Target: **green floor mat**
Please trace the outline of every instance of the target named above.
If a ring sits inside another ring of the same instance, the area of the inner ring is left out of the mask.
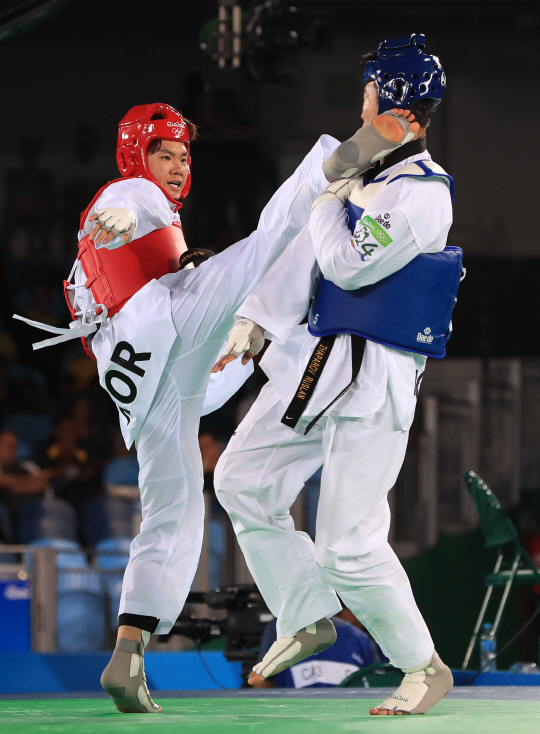
[[[380,699],[341,700],[337,699],[250,699],[230,698],[210,699],[190,698],[161,700],[156,698],[164,707],[164,713],[157,715],[124,715],[117,712],[109,701],[88,699],[29,701],[0,701],[0,733],[5,734],[40,733],[63,734],[133,734],[151,732],[162,734],[335,734],[346,732],[398,731],[413,734],[510,734],[538,734],[540,730],[540,701],[445,700],[426,716],[404,717],[369,717],[368,708],[379,703]]]

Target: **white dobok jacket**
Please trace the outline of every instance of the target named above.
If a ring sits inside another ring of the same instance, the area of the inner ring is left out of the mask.
[[[402,167],[420,160],[430,160],[430,154],[425,152],[408,158],[383,172],[365,187],[368,200],[371,186],[374,193],[363,214],[375,220],[382,216],[392,241],[388,247],[381,247],[371,232],[355,238],[348,227],[346,209],[339,200],[321,203],[313,210],[310,221],[250,294],[236,315],[251,319],[261,326],[272,343],[261,360],[261,366],[281,398],[285,409],[292,400],[318,339],[309,333],[306,325],[298,325],[306,316],[320,270],[324,277],[345,290],[357,289],[385,278],[408,264],[417,254],[438,252],[444,249],[452,218],[452,206],[448,177],[401,178],[381,187],[376,184]],[[393,400],[397,430],[408,430],[413,419],[418,385],[427,359],[419,354],[401,351],[368,341],[360,373],[350,390],[329,409],[328,414],[349,418],[372,416],[383,405],[388,389]],[[350,381],[352,368],[351,340],[348,334],[338,336],[311,400],[302,417],[313,418],[331,402]],[[355,186],[364,188],[361,178]]]
[[[114,347],[121,339],[132,343],[136,331],[139,338],[135,343],[140,342],[140,332],[144,330],[146,349],[154,355],[153,365],[145,365],[145,377],[144,390],[138,392],[136,403],[130,410],[131,418],[129,424],[122,414],[119,418],[126,444],[130,445],[136,438],[153,398],[171,348],[177,335],[171,318],[163,318],[171,312],[169,291],[159,281],[153,280],[131,298],[117,314],[102,325],[92,342],[92,350],[97,359],[100,381],[105,388],[104,375]],[[127,209],[137,222],[133,241],[154,231],[180,221],[180,216],[156,184],[144,179],[130,179],[115,182],[105,189],[89,212],[83,228],[79,233],[79,241],[91,232],[96,222],[89,219],[95,211],[110,207]],[[211,376],[206,393],[202,416],[210,413],[222,406],[241,386],[253,371],[253,367],[247,369],[238,363],[228,376],[221,373]],[[96,248],[116,249],[124,244],[120,236],[107,244],[95,244]],[[89,297],[91,305],[96,305],[90,291],[83,295],[81,291],[77,291],[75,306],[79,311],[84,297]],[[86,276],[79,261],[75,277],[75,283],[86,282]],[[123,392],[122,384],[117,384],[118,391]]]

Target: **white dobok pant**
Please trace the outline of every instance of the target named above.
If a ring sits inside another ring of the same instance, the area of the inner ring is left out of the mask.
[[[165,375],[137,442],[137,453],[139,464],[139,483],[142,507],[142,520],[139,533],[131,543],[129,562],[124,575],[119,613],[125,612],[159,618],[156,634],[168,632],[181,612],[194,578],[202,546],[204,523],[203,475],[198,440],[198,428],[203,399],[180,400],[177,387],[181,379],[181,364],[177,364]]]
[[[168,632],[181,612],[194,577],[201,549],[204,525],[203,472],[198,439],[199,423],[211,370],[234,322],[234,314],[257,282],[309,219],[312,202],[328,186],[322,171],[323,155],[326,159],[339,142],[324,135],[293,174],[277,191],[262,212],[257,230],[244,240],[228,248],[195,269],[165,276],[159,280],[170,292],[170,298],[163,307],[162,319],[171,319],[176,333],[149,409],[135,441],[140,470],[139,477],[142,505],[141,531],[131,544],[129,562],[125,572],[119,612],[159,618],[156,634]],[[148,307],[141,306],[140,323],[135,317],[131,337],[122,336],[136,352],[147,352],[144,338],[145,318],[156,310],[156,303],[149,302]],[[144,376],[139,390],[144,394]]]
[[[342,608],[335,592],[366,627],[394,665],[400,668],[414,667],[429,659],[433,652],[433,643],[426,625],[416,605],[406,573],[387,541],[390,519],[387,493],[394,485],[405,456],[408,432],[394,429],[391,396],[375,415],[365,418],[324,417],[305,437],[304,431],[308,421],[303,418],[294,430],[280,423],[285,408],[272,385],[268,383],[237,430],[216,468],[215,483],[218,499],[229,514],[249,568],[277,622],[277,637],[286,636],[321,618],[333,616]],[[305,483],[323,465],[315,544],[306,533],[296,531],[289,510]]]

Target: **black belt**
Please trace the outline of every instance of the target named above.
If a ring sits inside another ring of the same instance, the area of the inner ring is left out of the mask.
[[[181,256],[179,259],[179,270],[181,270],[187,265],[191,263],[195,265],[200,264],[216,254],[212,251],[207,249],[197,248],[188,248]]]
[[[295,428],[307,405],[314,393],[317,384],[335,343],[336,335],[331,335],[320,339],[313,352],[294,396],[283,416],[281,422],[288,427]],[[363,359],[366,340],[356,335],[351,335],[352,359],[352,378],[350,382],[308,425],[304,433],[305,436],[328,409],[348,391],[358,376]]]

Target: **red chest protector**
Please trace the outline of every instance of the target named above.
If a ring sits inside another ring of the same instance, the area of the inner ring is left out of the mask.
[[[186,249],[185,241],[180,223],[175,222],[171,226],[156,230],[132,242],[111,250],[104,247],[97,249],[88,234],[80,240],[78,256],[87,277],[86,287],[90,289],[97,304],[102,304],[107,307],[109,317],[117,313],[130,298],[151,280],[179,271],[179,258]],[[81,216],[81,230],[90,210],[100,195],[114,180],[101,189]]]

